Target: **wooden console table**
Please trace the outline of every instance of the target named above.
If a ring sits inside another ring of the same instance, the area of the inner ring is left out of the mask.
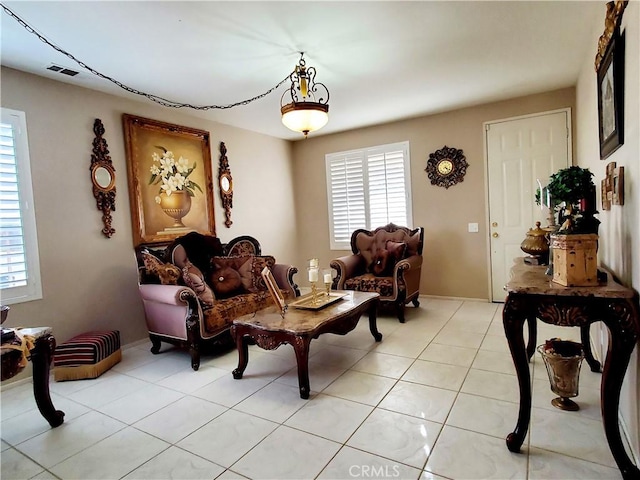
[[[520,403],[519,414],[515,430],[506,437],[506,444],[510,451],[518,453],[527,433],[531,412],[531,388],[528,361],[535,347],[535,323],[537,318],[548,324],[571,327],[580,327],[582,342],[588,347],[588,329],[591,322],[602,321],[608,328],[611,335],[601,380],[601,410],[605,434],[611,451],[624,479],[640,479],[640,470],[631,461],[623,446],[618,419],[618,411],[621,386],[631,355],[640,335],[640,326],[638,296],[636,292],[615,282],[611,274],[607,271],[607,283],[591,287],[567,287],[554,283],[545,273],[546,266],[526,266],[520,258],[512,270],[512,277],[505,288],[508,294],[503,311],[503,324],[519,382]],[[525,319],[529,325],[530,336],[528,348],[525,348],[523,330]],[[589,362],[593,371],[596,365]]]
[[[37,407],[42,415],[54,429],[64,422],[64,412],[55,409],[50,397],[49,384],[49,377],[50,367],[56,345],[55,339],[51,333],[51,327],[36,327],[34,328],[24,328],[19,330],[21,334],[30,336],[34,338],[34,345],[30,352],[30,360],[32,364],[33,384],[33,389]],[[2,380],[10,379],[17,374],[20,370],[17,364],[21,357],[20,352],[3,346],[0,350],[2,358]]]

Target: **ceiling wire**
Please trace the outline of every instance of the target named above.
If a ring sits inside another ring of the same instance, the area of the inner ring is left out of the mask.
[[[152,94],[147,93],[128,86],[119,81],[92,68],[68,52],[54,44],[28,24],[18,16],[4,4],[0,3],[0,5],[5,12],[22,26],[28,32],[35,36],[41,41],[55,50],[72,60],[86,70],[99,77],[113,83],[122,89],[133,94],[145,97],[154,102],[167,107],[176,108],[188,108],[196,110],[230,109],[239,106],[246,105],[254,101],[262,98],[273,92],[290,79],[290,73],[276,85],[265,92],[248,99],[225,105],[196,105],[174,101]]]

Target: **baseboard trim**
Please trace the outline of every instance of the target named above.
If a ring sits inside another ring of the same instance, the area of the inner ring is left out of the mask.
[[[141,345],[147,345],[151,342],[150,341],[148,337],[140,340],[129,343],[125,345],[122,345],[122,350],[124,350],[137,347]]]
[[[19,386],[29,383],[32,383],[32,376],[30,372],[25,378],[21,378],[16,380],[10,379],[1,385],[0,386],[0,392],[7,390],[7,391]],[[20,373],[24,375],[24,371]]]
[[[491,303],[487,298],[483,298],[461,297],[447,296],[425,295],[420,294],[418,298],[425,299],[450,300],[465,301],[470,301],[486,303]]]
[[[639,456],[638,452],[634,451],[631,445],[629,430],[623,416],[618,412],[618,420],[621,427],[622,435],[622,440],[626,450],[630,455],[632,460],[636,465],[640,465],[639,460]]]
[[[631,440],[628,427],[624,419],[619,410],[618,410],[617,414],[621,432],[622,441],[624,445],[626,452],[628,452],[632,460],[636,465],[640,465],[640,452],[636,452],[632,447]],[[592,335],[589,335],[592,353],[595,359],[599,361],[604,367],[604,361],[601,357],[600,353],[600,349]]]

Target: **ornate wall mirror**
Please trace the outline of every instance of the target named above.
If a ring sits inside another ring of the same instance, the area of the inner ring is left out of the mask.
[[[94,182],[97,186],[103,190],[108,190],[112,187],[115,182],[114,173],[112,168],[108,168],[104,166],[97,165],[93,167],[92,178]]]
[[[95,119],[93,130],[95,135],[93,142],[93,152],[91,156],[91,164],[90,169],[93,188],[93,194],[96,199],[97,208],[102,212],[102,219],[104,226],[102,233],[109,239],[115,232],[111,225],[112,219],[110,211],[115,211],[115,199],[116,195],[115,180],[115,170],[112,163],[106,141],[103,137],[105,131],[104,127],[100,119]]]
[[[227,150],[224,142],[220,142],[220,149],[219,170],[218,174],[219,186],[222,205],[225,211],[225,225],[228,229],[233,222],[231,220],[231,212],[233,197],[233,182],[226,154]]]

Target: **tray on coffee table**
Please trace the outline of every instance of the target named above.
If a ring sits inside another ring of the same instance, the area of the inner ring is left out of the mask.
[[[319,310],[327,306],[337,302],[349,294],[346,293],[331,293],[327,294],[323,292],[318,294],[315,304],[313,301],[311,294],[303,296],[288,304],[289,307],[312,310]]]

